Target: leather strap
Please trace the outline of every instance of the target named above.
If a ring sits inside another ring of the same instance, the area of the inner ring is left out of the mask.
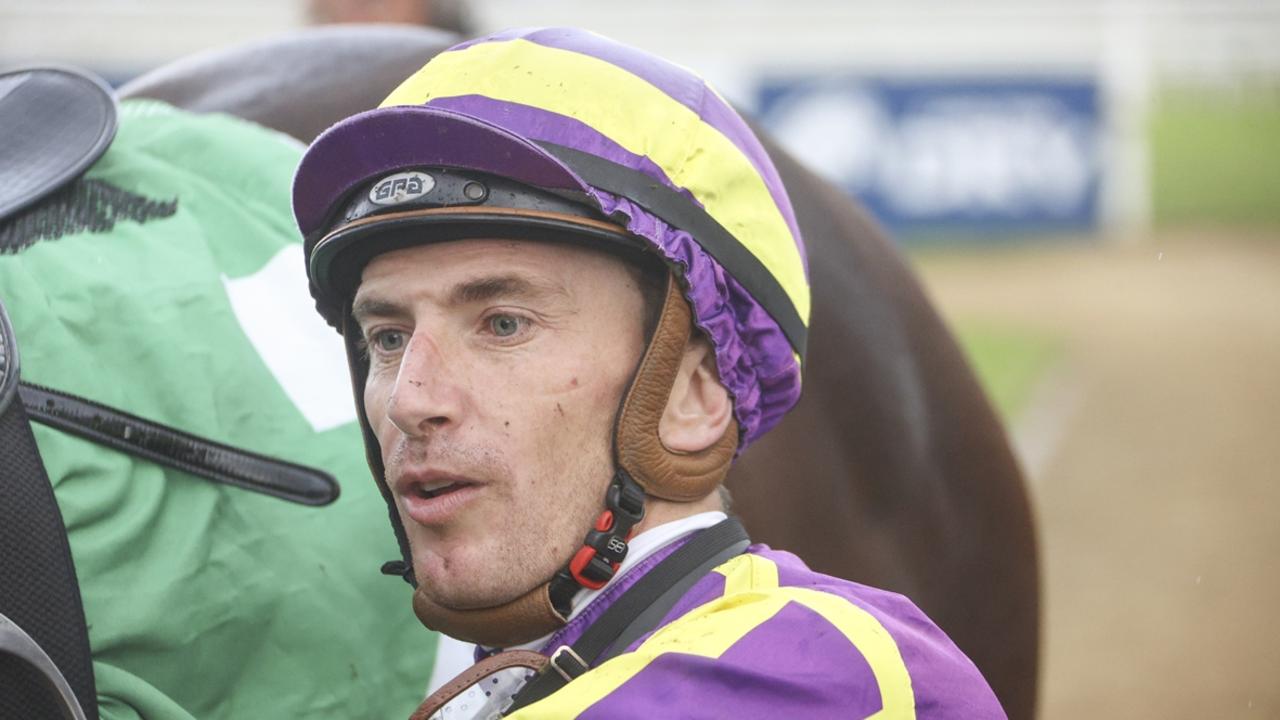
[[[525,643],[551,633],[565,624],[566,618],[556,611],[550,598],[549,583],[543,583],[522,596],[502,605],[475,609],[451,609],[438,604],[426,596],[419,587],[413,595],[413,607],[416,615],[427,628],[445,633],[457,639],[489,647],[508,647]]]
[[[582,545],[570,561],[549,580],[522,596],[502,605],[484,608],[452,609],[437,604],[418,588],[414,597],[415,612],[426,626],[457,638],[491,647],[508,647],[521,644],[550,633],[564,625],[572,607],[572,599],[583,588],[600,589],[612,578],[628,553],[627,541],[635,527],[644,517],[644,491],[625,471],[618,470],[606,492],[605,510],[587,533]]]
[[[321,470],[246,451],[145,419],[100,403],[45,387],[23,382],[19,391],[24,407],[32,420],[128,454],[221,483],[232,485],[303,505],[320,506],[333,502],[339,496],[339,486],[331,475]]]
[[[526,650],[515,650],[499,653],[489,657],[472,666],[429,695],[411,716],[409,720],[428,720],[442,708],[459,695],[491,675],[508,669],[522,667],[527,668],[532,672],[541,672],[546,666],[549,658],[537,652]]]

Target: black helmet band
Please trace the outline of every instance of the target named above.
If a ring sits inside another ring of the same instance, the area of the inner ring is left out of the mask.
[[[449,169],[419,168],[386,175],[358,189],[337,214],[326,235],[308,240],[306,249],[312,285],[318,308],[332,326],[339,327],[345,303],[350,301],[366,264],[376,255],[421,244],[482,237],[585,243],[610,249],[645,250],[643,244],[619,226],[607,221],[598,210],[560,195],[492,175]]]

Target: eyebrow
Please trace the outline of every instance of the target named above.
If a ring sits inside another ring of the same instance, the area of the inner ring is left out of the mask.
[[[514,275],[498,275],[478,278],[460,283],[449,291],[445,305],[455,306],[488,301],[498,298],[529,299],[551,296],[568,296],[568,292],[557,283],[537,281]],[[363,325],[365,320],[371,317],[394,317],[411,314],[404,304],[373,296],[356,299],[352,309],[352,314],[357,323]]]
[[[363,326],[369,317],[390,317],[402,315],[405,311],[401,305],[376,298],[365,297],[357,299],[352,308],[352,316],[358,326]]]
[[[557,294],[561,295],[568,294],[560,286],[547,282],[540,282],[517,276],[506,275],[484,277],[459,284],[451,290],[448,302],[453,305],[488,301],[500,297],[531,298]]]

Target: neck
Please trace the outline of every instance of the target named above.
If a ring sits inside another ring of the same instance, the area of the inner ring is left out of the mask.
[[[425,626],[460,639],[491,647],[519,648],[538,643],[540,637],[554,632],[565,624],[566,619],[553,605],[549,591],[550,585],[545,583],[502,605],[488,608],[460,610],[442,606],[426,595],[421,586],[414,593],[414,611]],[[640,540],[641,536],[712,510],[720,510],[718,494],[712,493],[698,501],[685,503],[646,498],[644,519],[634,527],[633,543]],[[569,620],[596,595],[589,591],[578,591],[571,602]],[[608,584],[614,584],[625,571],[641,558],[628,551],[628,557]],[[655,551],[681,535],[677,534],[665,542],[656,543]],[[690,531],[702,527],[690,523]]]
[[[571,610],[566,627],[546,634],[534,640],[501,649],[510,650],[519,649],[538,650],[544,647],[551,639],[560,637],[575,624],[593,602],[619,583],[634,579],[627,578],[628,574],[650,557],[673,543],[690,534],[714,525],[727,517],[717,501],[710,510],[680,513],[675,519],[664,522],[654,523],[634,536],[630,542],[627,556],[612,579],[603,587],[597,590],[582,589],[573,597]],[[480,645],[481,654],[489,654],[495,649]]]
[[[720,495],[716,490],[700,500],[692,502],[676,502],[649,496],[645,498],[645,516],[635,529],[636,536],[657,527],[706,512],[723,511]]]

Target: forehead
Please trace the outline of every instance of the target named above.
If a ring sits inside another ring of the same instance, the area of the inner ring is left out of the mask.
[[[538,242],[498,239],[469,239],[426,244],[392,251],[375,256],[364,268],[356,298],[375,293],[380,296],[451,291],[461,284],[497,277],[513,277],[527,279],[536,287],[551,292],[557,290],[577,295],[579,291],[612,295],[639,293],[632,266],[610,253],[569,243]]]

